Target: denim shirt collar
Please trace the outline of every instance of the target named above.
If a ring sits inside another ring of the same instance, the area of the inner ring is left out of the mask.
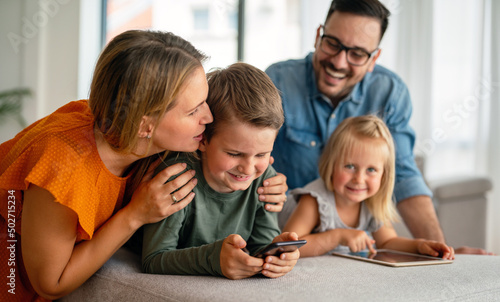
[[[313,52],[310,52],[306,57],[306,75],[308,74],[311,76],[306,76],[310,99],[321,99],[325,101],[331,105],[330,99],[319,91],[316,84],[316,78],[312,62],[313,58]],[[353,89],[340,103],[346,101],[351,101],[354,103],[359,104],[363,98],[363,92],[362,88],[364,80],[369,74],[368,72],[360,83],[359,82],[355,85]]]

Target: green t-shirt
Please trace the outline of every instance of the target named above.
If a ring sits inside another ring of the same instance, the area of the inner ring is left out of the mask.
[[[203,175],[200,161],[185,154],[169,160],[158,169],[163,169],[169,165],[180,162],[186,162],[189,169],[195,169],[198,182],[194,190],[196,194],[194,200],[183,209],[175,213],[158,223],[146,225],[144,229],[142,260],[143,271],[147,273],[166,274],[199,275],[210,275],[223,276],[220,266],[220,253],[223,241],[229,234],[238,234],[247,241],[247,249],[252,253],[270,243],[280,232],[277,220],[277,213],[271,212],[264,209],[265,203],[258,200],[257,190],[264,180],[276,175],[275,171],[271,166],[244,191],[237,191],[230,193],[220,193],[213,190],[207,183]]]

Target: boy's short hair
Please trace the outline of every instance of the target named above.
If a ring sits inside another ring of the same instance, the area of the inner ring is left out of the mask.
[[[205,132],[205,137],[209,142],[217,130],[218,125],[225,122],[237,121],[249,124],[258,127],[269,127],[279,130],[284,121],[284,115],[280,96],[278,90],[265,72],[251,65],[239,62],[231,65],[227,68],[217,69],[208,73],[207,76],[209,87],[207,102],[211,110],[214,120],[212,124],[207,124]]]

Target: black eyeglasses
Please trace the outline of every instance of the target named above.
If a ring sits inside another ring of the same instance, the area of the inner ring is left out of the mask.
[[[350,65],[359,66],[365,65],[372,56],[376,54],[379,49],[375,49],[374,51],[370,53],[363,49],[359,48],[354,48],[348,47],[344,45],[335,37],[324,34],[321,34],[320,49],[326,54],[331,56],[335,56],[345,49],[347,61]],[[324,28],[325,27],[321,26],[322,31],[324,32]]]

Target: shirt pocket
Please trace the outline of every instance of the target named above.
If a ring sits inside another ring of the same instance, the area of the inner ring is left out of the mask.
[[[288,140],[301,146],[302,147],[314,150],[322,150],[324,143],[322,141],[320,136],[315,133],[308,132],[300,129],[295,129],[291,127],[287,127],[286,132],[286,136]]]

